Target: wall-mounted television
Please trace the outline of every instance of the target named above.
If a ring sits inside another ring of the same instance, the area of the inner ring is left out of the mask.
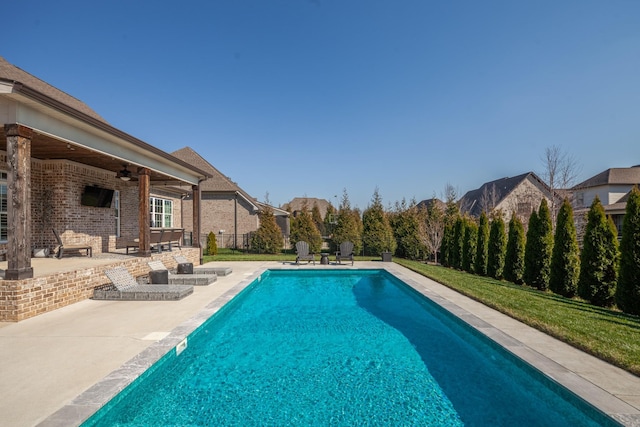
[[[81,204],[85,206],[108,208],[111,206],[114,190],[97,187],[87,185],[85,188],[81,198]]]

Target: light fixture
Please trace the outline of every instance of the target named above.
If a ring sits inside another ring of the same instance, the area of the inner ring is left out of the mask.
[[[116,176],[118,178],[119,178],[124,181],[130,181],[131,179],[131,172],[127,170],[127,165],[122,165],[124,166],[123,170],[119,171]]]

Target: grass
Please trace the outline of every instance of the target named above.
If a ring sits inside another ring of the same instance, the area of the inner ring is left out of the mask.
[[[466,273],[447,268],[402,259],[394,258],[395,262],[434,280],[505,314],[640,377],[640,317],[627,315],[618,311],[594,306],[577,299],[570,299],[548,292],[539,291],[528,287]],[[237,251],[223,249],[215,257],[204,256],[204,262],[215,261],[295,261],[295,252],[272,255],[247,254]],[[356,261],[380,260],[380,257],[356,257]]]
[[[438,266],[400,259],[394,259],[400,264],[520,321],[614,365],[640,376],[640,317],[627,315],[618,311],[595,306],[580,300],[567,298],[548,292],[543,292],[524,286],[520,286],[507,282],[474,275]]]

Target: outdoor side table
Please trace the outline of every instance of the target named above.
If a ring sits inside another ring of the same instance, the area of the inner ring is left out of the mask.
[[[329,253],[321,253],[320,264],[327,265],[329,264]]]

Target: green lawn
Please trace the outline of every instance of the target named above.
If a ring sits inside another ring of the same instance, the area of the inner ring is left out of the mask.
[[[617,311],[594,306],[577,299],[570,299],[548,292],[543,292],[524,286],[520,286],[507,282],[469,274],[451,269],[397,258],[393,258],[395,262],[434,280],[520,321],[626,370],[640,377],[640,317],[627,315]],[[214,257],[205,256],[203,261],[295,261],[295,253],[286,253],[275,255],[244,254],[237,251],[224,250]],[[381,257],[356,257],[356,261],[379,260]]]
[[[570,299],[548,292],[539,291],[531,288],[438,266],[400,259],[394,259],[400,264],[449,287],[535,328],[555,337],[599,358],[618,366],[636,375],[640,375],[640,317],[627,315],[617,311],[594,306],[577,299]]]

